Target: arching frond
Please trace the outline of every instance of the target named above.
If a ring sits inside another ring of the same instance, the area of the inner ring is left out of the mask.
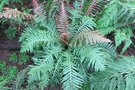
[[[34,33],[35,32],[35,28],[33,31],[33,28],[29,27],[27,27],[21,35],[20,39],[19,37],[19,42],[21,42],[26,39],[26,38],[30,36],[30,34]]]
[[[90,44],[103,43],[108,43],[112,41],[106,38],[102,35],[97,32],[99,31],[83,31],[85,32],[81,32],[72,38],[71,41],[70,45],[73,46],[81,45],[79,46],[84,45]]]
[[[35,23],[25,29],[25,30],[21,35],[20,40],[19,38],[19,42],[22,42],[22,46],[20,47],[22,47],[21,51],[24,52],[29,51],[31,52],[35,49],[39,49],[39,47],[42,48],[42,46],[49,44],[52,44],[58,41],[59,43],[58,34],[56,28],[56,26],[53,20],[51,18],[49,22],[47,21],[45,17],[41,16],[39,16],[35,18]]]
[[[25,40],[23,40],[22,44],[21,48],[22,46],[21,52],[24,52],[29,51],[31,52],[35,49],[33,48],[37,48],[43,45],[48,43],[49,44],[56,42],[58,39],[56,35],[52,33],[48,32],[50,31],[47,31],[43,30],[45,31],[38,30],[32,33],[28,36],[27,36]]]

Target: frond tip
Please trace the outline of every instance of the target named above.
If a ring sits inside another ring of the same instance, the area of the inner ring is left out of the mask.
[[[108,39],[103,36],[104,35],[99,34],[99,32],[97,31],[84,31],[82,32],[81,32],[75,36],[73,38],[72,43],[71,41],[70,46],[77,46],[77,45],[81,46],[83,44],[88,45],[86,44],[90,44],[103,43],[108,43],[112,41]]]

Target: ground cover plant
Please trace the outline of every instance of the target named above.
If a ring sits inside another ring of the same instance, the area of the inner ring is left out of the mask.
[[[129,56],[126,53],[128,49],[131,45],[135,50],[134,43],[134,34],[135,30],[134,26],[135,22],[134,20],[135,12],[135,5],[134,1],[124,0],[72,0],[52,0],[48,1],[42,0],[31,0],[33,8],[33,12],[29,9],[25,10],[29,12],[25,12],[9,8],[5,8],[4,5],[10,3],[8,0],[4,0],[1,4],[1,8],[4,8],[4,10],[0,15],[1,19],[12,20],[10,21],[15,23],[9,23],[17,28],[24,27],[19,30],[19,41],[21,45],[20,52],[23,53],[29,53],[33,63],[32,65],[28,65],[25,69],[21,70],[15,78],[14,82],[12,86],[9,87],[15,90],[43,90],[49,87],[52,89],[53,86],[58,86],[58,90],[121,90],[135,90],[135,55]],[[22,64],[26,63],[29,57],[26,57],[26,54],[20,54],[19,59],[15,53],[11,53],[9,60],[13,62],[18,62]],[[16,2],[16,0],[11,3],[20,3],[24,1],[20,1]],[[6,35],[11,34],[9,30]],[[5,64],[1,65],[1,70],[4,65]]]

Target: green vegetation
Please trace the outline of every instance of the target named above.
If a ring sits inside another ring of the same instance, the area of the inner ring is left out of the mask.
[[[9,57],[9,61],[21,63],[19,64],[26,64],[28,62],[29,58],[29,56],[24,53],[20,53],[17,57],[17,54],[14,52],[10,54]]]
[[[14,66],[7,65],[9,66],[5,65],[8,63],[4,62],[4,61],[3,59],[0,63],[0,89],[3,90],[4,89],[5,90],[9,90],[13,87],[7,87],[6,85],[9,83],[13,84],[12,81],[17,77],[18,71],[19,71],[17,66],[13,65]],[[29,56],[23,53],[20,53],[19,56],[14,52],[10,54],[9,57],[9,61],[11,61],[14,65],[14,63],[21,64],[26,64],[29,59]]]
[[[135,31],[134,24],[135,26],[135,3],[131,1],[127,0],[67,0],[52,0],[48,1],[44,0],[32,0],[33,9],[33,13],[31,13],[31,9],[25,8],[20,8],[21,10],[10,9],[0,14],[4,18],[9,19],[13,22],[11,25],[19,24],[19,28],[22,27],[23,33],[20,28],[21,35],[19,39],[21,46],[20,54],[18,55],[15,53],[10,54],[9,61],[14,62],[18,64],[26,64],[30,57],[25,53],[32,53],[31,58],[34,64],[28,66],[17,74],[17,67],[13,66],[7,68],[5,63],[1,62],[0,66],[2,74],[5,75],[0,78],[2,82],[7,79],[7,75],[10,79],[16,78],[15,82],[12,88],[15,90],[43,90],[47,87],[56,85],[60,86],[62,90],[135,90],[135,56],[125,56],[124,54],[131,45],[134,45],[133,41],[135,37],[134,33]],[[13,29],[9,29],[6,33],[9,38],[13,37],[16,33],[9,31]],[[13,0],[12,3],[19,3],[25,1],[19,0],[19,2]],[[6,1],[3,1],[4,4],[0,4],[2,9]],[[27,11],[21,11],[22,9]],[[6,16],[8,12],[9,16]],[[6,67],[7,71],[4,70]],[[104,37],[107,36],[108,38]],[[119,52],[116,51],[119,50]]]
[[[6,63],[4,62],[0,62],[0,70],[2,71],[6,65]]]
[[[3,90],[7,90],[11,89],[9,88],[5,85],[11,82],[11,80],[12,80],[17,76],[18,68],[17,70],[16,66],[8,66],[8,68],[4,62],[0,62],[0,88],[1,90],[5,89]]]
[[[18,60],[17,56],[15,52],[14,51],[11,55],[10,53],[9,60],[10,61],[15,62],[19,61]]]
[[[4,31],[6,35],[7,38],[11,40],[15,38],[16,36],[16,32],[18,31],[14,28],[10,28],[12,27],[8,28],[8,29]]]
[[[26,64],[28,61],[29,60],[29,56],[24,53],[20,53],[19,58],[19,63],[24,64]]]

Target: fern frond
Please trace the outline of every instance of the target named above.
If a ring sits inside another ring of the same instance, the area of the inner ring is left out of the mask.
[[[5,6],[4,11],[3,13],[0,13],[0,18],[4,18],[2,17],[6,18],[10,18],[9,19],[13,17],[13,18],[17,19],[21,19],[19,18],[24,19],[31,20],[35,17],[33,15],[26,13],[24,13],[20,11],[6,7]]]
[[[85,31],[90,31],[95,29],[96,27],[96,23],[92,20],[94,19],[88,16],[82,16],[80,12],[79,14],[79,11],[75,11],[74,13],[71,12],[71,14],[75,14],[73,17],[74,18],[71,18],[72,21],[70,25],[69,26],[70,34],[73,36],[75,36],[79,33]]]
[[[63,67],[63,79],[62,77],[63,89],[66,90],[70,90],[68,89],[73,90],[79,90],[77,89],[81,88],[82,84],[83,84],[83,80],[81,75],[78,71],[78,69],[76,65],[76,64],[73,63],[73,61],[75,58],[71,55],[67,53],[64,55],[65,60],[64,58]]]
[[[99,43],[93,46],[99,47],[104,49],[103,50],[111,55],[113,59],[117,57],[116,49],[114,45],[111,43]]]
[[[34,49],[35,48],[40,48],[38,47],[48,43],[49,44],[56,42],[58,39],[56,35],[52,33],[48,32],[50,31],[47,31],[43,30],[45,31],[38,30],[30,34],[30,36],[26,37],[26,39],[22,41],[21,52],[25,52],[28,51],[32,52]]]
[[[103,15],[97,22],[98,25],[96,25],[100,28],[104,28],[111,27],[116,24],[116,21],[118,17],[117,15],[118,13],[118,8],[120,7],[116,0],[113,0],[109,3],[111,4],[106,5],[109,6],[105,8],[107,9],[104,10],[105,15],[104,13]],[[112,11],[113,11],[113,12],[112,13]]]
[[[102,71],[106,69],[107,60],[107,56],[106,58],[105,53],[102,53],[100,48],[96,48],[91,50],[94,50],[92,51],[91,51],[89,55],[90,55],[90,57],[88,56],[87,55],[88,59],[87,57],[86,62],[88,62],[88,67],[91,67],[95,69],[95,71]]]
[[[43,51],[35,52],[37,53],[33,56],[35,57],[32,57],[33,60],[35,64],[49,63],[53,63],[57,60],[56,59],[60,58],[58,57],[60,53],[62,53],[63,48],[60,46],[55,45],[51,45],[43,48],[45,50]]]
[[[19,37],[19,42],[20,42],[24,40],[32,33],[34,33],[35,29],[33,31],[33,28],[29,27],[27,27],[23,32],[21,35],[20,39]]]
[[[72,38],[71,41],[70,45],[73,46],[81,45],[79,46],[90,44],[103,43],[107,43],[112,42],[110,40],[105,38],[103,35],[99,34],[99,32],[97,31],[84,31],[82,32],[81,32]]]
[[[28,76],[28,81],[29,85],[34,83],[36,81],[37,82],[38,81],[39,82],[39,86],[43,88],[40,90],[43,90],[46,85],[47,85],[49,80],[49,76],[48,73],[52,70],[53,64],[48,64],[50,63],[46,64],[44,63],[36,66],[31,66],[31,68],[29,72],[28,71],[29,78]]]
[[[88,30],[93,29],[97,26],[96,25],[93,20],[93,19],[87,16],[84,16],[82,19],[80,26],[78,29],[79,33],[81,30]]]
[[[106,65],[109,64],[107,63],[112,61],[111,57],[108,52],[103,49],[104,48],[98,47],[88,45],[84,47],[81,47],[75,48],[74,52],[77,57],[78,55],[78,59],[79,57],[81,62],[84,66],[85,65],[86,68],[89,69],[91,68],[96,71],[104,71],[106,69]]]
[[[48,13],[48,17],[52,18],[56,18],[57,17],[56,14],[59,10],[58,8],[59,8],[57,4],[57,2],[52,1],[54,2],[50,1],[51,2],[47,4],[52,4],[49,6],[51,7],[46,7],[50,10],[48,10],[49,12]],[[46,5],[48,6],[50,5]]]
[[[50,44],[54,45],[52,44],[56,42],[58,43],[59,42],[59,38],[58,33],[56,29],[56,26],[53,20],[51,19],[50,18],[48,22],[46,19],[46,18],[41,15],[35,18],[35,23],[26,28],[24,32],[22,33],[20,38],[19,41],[20,42],[22,43],[22,47],[21,51],[24,52],[29,51],[31,52],[36,49],[43,48],[42,46],[46,45],[47,47]],[[40,31],[39,29],[40,27]]]
[[[59,21],[58,28],[60,33],[67,33],[68,19],[67,12],[65,8],[64,2],[63,1],[61,2],[60,11]]]
[[[81,22],[79,22],[81,18],[82,20],[83,15],[82,17],[82,12],[78,10],[74,9],[73,10],[69,10],[69,15],[70,13],[69,19],[71,19],[71,24],[68,25],[74,25],[72,26],[79,24]],[[70,26],[69,27],[70,29]],[[72,28],[71,27],[71,29],[72,29]]]

